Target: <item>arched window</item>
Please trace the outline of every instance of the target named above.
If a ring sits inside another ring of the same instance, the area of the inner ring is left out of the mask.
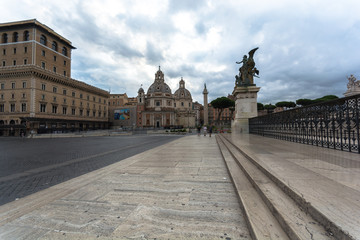
[[[65,56],[67,56],[67,49],[68,48],[64,47],[62,49],[62,54]]]
[[[15,32],[13,34],[13,42],[18,42],[18,34],[19,33]]]
[[[4,33],[2,36],[2,43],[7,43],[8,41],[8,37],[7,33]]]
[[[52,44],[52,48],[55,52],[56,50],[57,52],[58,48],[57,44],[54,40]]]
[[[45,36],[43,35],[41,35],[40,39],[40,43],[44,45],[48,44],[47,43],[47,40]]]
[[[25,31],[23,37],[24,35],[24,41],[29,41],[30,40],[29,31]]]

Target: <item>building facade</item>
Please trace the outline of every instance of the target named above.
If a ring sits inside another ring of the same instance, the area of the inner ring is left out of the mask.
[[[32,132],[58,132],[104,128],[108,128],[108,105],[109,93],[103,90],[71,78],[71,52],[74,48],[70,41],[61,36],[48,27],[35,20],[24,21],[0,24],[0,63],[0,135],[11,136],[25,134]]]
[[[192,98],[190,92],[185,87],[185,81],[181,78],[178,88],[173,95],[170,88],[165,82],[163,72],[159,69],[155,74],[155,78],[153,83],[148,89],[146,95],[143,88],[139,88],[137,99],[137,127],[161,128],[182,127],[195,127],[195,112],[193,108]]]

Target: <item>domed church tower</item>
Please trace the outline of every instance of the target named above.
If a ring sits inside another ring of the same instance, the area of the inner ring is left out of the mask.
[[[158,70],[155,74],[155,78],[153,84],[149,88],[145,97],[145,108],[141,115],[142,121],[142,126],[147,127],[156,127],[154,128],[165,127],[175,125],[175,118],[174,99],[170,87],[166,84],[164,79],[164,75],[159,66]]]
[[[179,83],[179,89],[176,90],[174,94],[176,110],[176,123],[177,125],[181,125],[185,127],[194,127],[195,125],[195,112],[193,108],[192,99],[191,93],[185,87],[185,82],[181,76],[181,79]]]

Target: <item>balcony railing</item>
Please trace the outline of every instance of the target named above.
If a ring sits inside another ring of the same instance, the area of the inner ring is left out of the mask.
[[[249,120],[249,125],[250,133],[300,143],[335,149],[352,152],[360,153],[359,121],[360,111],[360,95],[356,95],[335,100],[294,109],[253,118]]]

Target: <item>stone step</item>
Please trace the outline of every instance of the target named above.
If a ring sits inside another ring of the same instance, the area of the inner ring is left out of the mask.
[[[302,166],[294,162],[287,159],[288,156],[290,159],[292,154],[297,154],[297,158],[309,158],[307,161],[316,160],[321,149],[308,145],[305,151],[309,151],[310,154],[298,152],[294,153],[290,150],[287,152],[283,152],[278,145],[282,144],[286,145],[288,149],[292,149],[294,143],[290,146],[285,142],[274,140],[264,143],[264,139],[250,136],[243,139],[243,140],[231,138],[228,134],[221,135],[230,143],[269,178],[284,192],[305,212],[310,215],[327,230],[330,236],[334,236],[337,239],[342,239],[349,240],[360,239],[360,230],[359,226],[360,212],[360,193],[355,189],[347,186],[341,183]],[[348,160],[339,158],[338,161],[343,161],[346,165]],[[330,149],[325,149],[325,151],[332,153]],[[268,149],[264,151],[261,149]],[[326,152],[321,154],[328,154]],[[263,144],[265,145],[259,148]]]
[[[232,156],[239,168],[241,169],[260,197],[263,204],[267,206],[267,211],[271,213],[276,220],[270,220],[271,222],[262,221],[258,227],[265,224],[265,226],[272,224],[278,223],[290,239],[332,239],[331,233],[327,232],[324,227],[298,206],[282,189],[278,187],[276,183],[259,169],[255,164],[247,159],[230,141],[226,140],[223,136],[219,136],[223,144]],[[264,236],[256,239],[277,239]],[[228,170],[232,173],[236,168],[234,166]],[[240,174],[235,172],[234,171],[233,175]]]
[[[247,178],[245,174],[237,164],[235,160],[220,138],[217,136],[217,141],[223,157],[224,159],[237,192],[238,197],[246,218],[247,223],[249,227],[250,232],[253,238],[257,240],[266,239],[282,239],[286,240],[289,239],[285,232],[262,200],[260,196]]]

